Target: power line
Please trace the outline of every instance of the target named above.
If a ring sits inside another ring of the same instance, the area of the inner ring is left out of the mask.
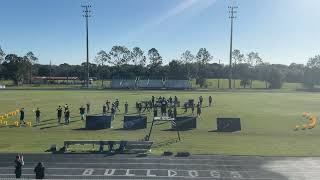
[[[85,5],[81,7],[84,8],[83,13],[85,14],[82,16],[86,18],[86,53],[87,57],[86,58],[87,62],[86,75],[86,87],[89,88],[89,44],[88,27],[88,18],[91,17],[90,12],[91,14],[90,7],[91,9],[91,5]]]
[[[229,68],[229,89],[232,89],[232,84],[231,86],[232,82],[232,55],[233,47],[232,49],[233,41],[233,20],[237,17],[233,14],[238,13],[234,10],[238,8],[237,6],[230,6],[228,7],[229,9],[229,14],[230,14],[229,18],[231,19],[231,23],[230,38],[230,55],[229,59],[230,57]]]

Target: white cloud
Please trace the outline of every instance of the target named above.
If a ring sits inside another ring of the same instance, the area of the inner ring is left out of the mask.
[[[142,25],[141,28],[136,31],[131,32],[128,36],[132,38],[136,38],[141,35],[143,35],[147,32],[159,26],[169,20],[175,17],[192,10],[196,9],[197,12],[200,12],[204,10],[209,7],[217,1],[218,0],[181,0],[181,3],[178,4],[174,7],[168,10],[163,13],[158,17],[155,17],[152,22],[148,22]],[[130,43],[134,44],[133,40]]]
[[[146,25],[148,26],[155,26],[159,25],[168,20],[185,12],[191,9],[192,8],[198,7],[201,10],[207,8],[213,4],[217,0],[181,0],[182,2],[178,4],[178,5],[171,9],[170,9],[162,14],[160,17],[156,18],[156,20],[152,23]]]

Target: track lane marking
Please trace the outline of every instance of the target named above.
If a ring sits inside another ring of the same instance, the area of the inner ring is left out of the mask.
[[[198,177],[180,176],[173,176],[169,178],[177,178],[200,179],[211,179],[214,177]],[[48,177],[52,177],[50,176],[57,177],[85,177],[81,175],[62,175],[52,174],[50,175],[45,176]],[[249,179],[272,180],[277,180],[275,179],[283,180],[283,178],[268,178],[257,177],[253,178],[237,178],[240,179]],[[138,178],[150,178],[148,179],[157,178],[168,178],[168,176],[158,176],[154,177],[142,176],[133,176],[131,177]],[[103,177],[105,178],[107,176],[101,175],[91,175],[86,177]],[[0,176],[15,176],[15,174],[0,174]],[[23,176],[35,176],[35,174],[23,174]],[[223,179],[232,179],[234,180],[236,178],[230,177],[223,177]],[[124,175],[114,175],[114,177],[127,177]],[[46,179],[48,179],[47,177]]]

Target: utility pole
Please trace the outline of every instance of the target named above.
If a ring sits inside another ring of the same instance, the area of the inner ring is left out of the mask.
[[[89,88],[89,45],[88,28],[88,18],[92,16],[90,14],[91,12],[90,10],[91,6],[90,5],[86,5],[81,7],[84,8],[83,13],[85,14],[82,16],[86,18],[86,57],[87,55],[86,59],[87,61],[86,66],[87,64],[86,71],[86,87]]]
[[[237,9],[239,7],[235,6],[230,6],[228,7],[230,11],[229,12],[230,16],[228,17],[231,19],[231,23],[230,40],[230,55],[229,59],[230,57],[229,68],[229,89],[232,89],[232,84],[231,86],[232,82],[232,54],[233,48],[232,50],[233,40],[233,19],[237,18],[236,17],[234,14],[237,12],[233,9]]]

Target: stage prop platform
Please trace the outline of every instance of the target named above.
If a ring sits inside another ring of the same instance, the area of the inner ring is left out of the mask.
[[[86,126],[85,128],[89,130],[90,130],[107,129],[111,127],[111,116],[86,116]]]
[[[140,129],[146,129],[147,127],[147,117],[145,116],[124,116],[123,129],[131,130]]]
[[[241,125],[240,118],[217,118],[217,132],[232,132],[241,131]]]
[[[197,128],[197,121],[196,117],[190,116],[177,116],[175,120],[172,124],[172,129],[179,130],[188,130]]]

